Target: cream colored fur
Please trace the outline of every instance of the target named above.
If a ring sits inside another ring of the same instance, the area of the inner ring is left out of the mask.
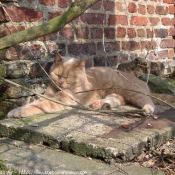
[[[155,107],[151,98],[142,94],[131,91],[122,90],[122,88],[126,88],[131,90],[138,91],[148,94],[150,93],[149,89],[146,83],[140,80],[134,76],[130,74],[123,72],[119,71],[115,71],[109,67],[93,67],[85,70],[85,59],[78,59],[65,57],[61,57],[58,53],[56,53],[54,62],[50,70],[50,75],[53,80],[56,84],[55,86],[51,80],[46,90],[45,95],[56,100],[69,104],[77,105],[76,101],[86,106],[97,109],[101,109],[104,103],[109,103],[112,108],[123,105],[126,103],[129,103],[140,108],[145,109],[147,114],[150,114],[154,112]],[[17,117],[15,118],[23,117],[27,117],[32,115],[45,113],[49,113],[66,109],[67,107],[47,100],[45,99],[41,98],[22,107],[17,108],[13,110],[8,113],[8,117]],[[100,90],[81,93],[77,93],[75,92],[90,90],[95,89],[99,89],[110,88],[112,89]],[[60,86],[64,91],[69,94],[72,98],[68,97],[65,93],[61,92],[56,86],[56,85]],[[123,78],[124,75],[127,79]],[[117,87],[119,89],[114,89]],[[75,99],[75,101],[71,99]],[[122,74],[123,76],[119,75]]]

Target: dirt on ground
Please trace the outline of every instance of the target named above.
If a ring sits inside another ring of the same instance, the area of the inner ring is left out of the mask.
[[[161,145],[154,148],[145,148],[145,149],[142,154],[135,159],[133,163],[137,165],[139,165],[145,167],[158,169],[163,171],[168,175],[175,175],[175,138],[168,141],[164,144]]]

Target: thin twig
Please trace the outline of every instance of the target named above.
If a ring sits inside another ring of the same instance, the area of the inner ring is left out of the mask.
[[[119,89],[123,90],[130,91],[142,94],[146,96],[148,96],[152,98],[156,99],[162,102],[168,106],[169,106],[175,109],[175,106],[159,98],[154,96],[154,95],[144,93],[144,92],[137,91],[135,90],[124,88],[116,87],[114,88],[100,88],[88,90],[76,92],[76,94],[80,93],[84,93],[94,91],[102,90],[115,89]]]
[[[17,87],[33,93],[34,94],[39,96],[48,100],[56,103],[65,106],[78,109],[83,110],[96,112],[100,113],[111,114],[120,114],[135,113],[143,113],[146,111],[142,109],[129,110],[127,111],[108,110],[100,110],[94,109],[84,106],[83,107],[81,106],[73,105],[64,103],[60,101],[56,100],[55,100],[44,95],[38,93],[26,87],[21,85],[9,80],[2,77],[0,77],[0,81],[1,80],[5,82],[13,85]]]
[[[37,62],[43,71],[52,83],[61,91],[66,95],[72,100],[76,102],[78,104],[82,106],[84,106],[75,99],[70,96],[71,95],[65,92],[64,91],[63,89],[56,84],[46,71],[40,63],[36,57],[36,55],[34,55],[32,51],[31,51],[29,47],[26,43],[22,43],[23,46],[26,46],[30,53],[34,58]],[[0,3],[0,8],[1,6],[7,16],[9,17],[10,21],[16,30],[18,32],[19,32],[18,28],[15,26],[13,21],[12,20],[12,19],[8,13],[3,6],[1,2]]]

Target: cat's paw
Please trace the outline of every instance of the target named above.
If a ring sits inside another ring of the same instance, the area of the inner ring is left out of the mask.
[[[8,118],[22,118],[27,117],[33,115],[33,112],[28,109],[27,109],[24,107],[18,107],[18,108],[11,110],[7,115]]]
[[[93,109],[101,109],[104,103],[105,102],[101,99],[100,99],[98,100],[97,100],[90,104],[89,107]]]
[[[149,116],[149,115],[153,114],[153,113],[155,109],[155,107],[153,105],[147,104],[142,108],[145,110],[145,114]]]

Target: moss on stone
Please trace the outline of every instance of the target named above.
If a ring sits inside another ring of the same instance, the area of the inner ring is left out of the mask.
[[[110,151],[105,149],[101,147],[90,145],[91,144],[81,143],[76,142],[73,140],[71,140],[69,144],[69,147],[70,151],[78,155],[84,156],[85,157],[87,156],[94,157],[104,160],[110,158],[108,159],[112,159],[114,156]]]
[[[22,175],[24,174],[20,173],[14,169],[10,168],[7,168],[6,163],[6,161],[2,160],[0,160],[0,172],[1,174],[5,174],[18,175]],[[27,173],[26,175],[28,175]]]
[[[6,127],[2,125],[0,125],[0,136],[3,137],[8,137],[9,135],[8,125],[7,127]]]
[[[175,81],[173,79],[169,78],[164,78],[150,74],[148,84],[150,88],[151,92],[156,93],[161,93],[175,95]],[[143,75],[139,77],[139,78],[144,81],[148,81],[147,80],[148,75],[146,74]]]
[[[0,67],[0,76],[2,77],[6,77],[6,65],[5,64],[1,64]]]

